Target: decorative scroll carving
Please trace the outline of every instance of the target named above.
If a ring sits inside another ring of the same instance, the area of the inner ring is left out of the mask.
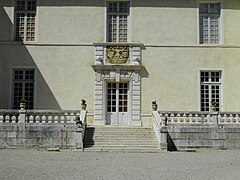
[[[128,61],[129,57],[129,47],[111,46],[113,47],[108,47],[107,50],[107,59],[108,63],[115,64],[124,64]]]

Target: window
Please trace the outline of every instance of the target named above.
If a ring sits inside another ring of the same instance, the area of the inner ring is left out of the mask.
[[[110,42],[127,42],[128,40],[128,25],[129,7],[129,2],[108,2],[107,15],[108,20],[107,21],[108,27],[108,31],[107,40]]]
[[[15,24],[16,22],[15,31],[15,37],[16,41],[35,41],[35,26],[36,8],[36,0],[18,0],[16,1],[15,12]]]
[[[203,44],[218,44],[220,40],[220,3],[202,3],[204,4],[200,4],[199,14],[200,20],[200,43]]]
[[[200,74],[200,84],[201,90],[200,88],[201,94],[201,111],[209,111],[211,110],[211,106],[214,105],[216,111],[220,111],[221,97],[221,72],[219,71],[202,71]]]
[[[34,70],[31,69],[27,70],[20,69],[17,69],[13,70],[13,108],[15,109],[19,109],[19,105],[22,98],[23,99],[27,101],[27,109],[33,109],[34,107]]]

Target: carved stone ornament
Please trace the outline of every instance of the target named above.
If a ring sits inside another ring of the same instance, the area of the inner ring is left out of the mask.
[[[113,47],[108,47],[107,50],[107,59],[108,63],[115,64],[124,64],[128,61],[129,57],[129,47],[111,46]]]

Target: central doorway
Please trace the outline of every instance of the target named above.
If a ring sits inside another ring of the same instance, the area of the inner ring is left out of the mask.
[[[129,83],[127,82],[118,82],[120,83],[114,82],[107,82],[107,117],[106,124],[109,125],[126,125],[128,124],[129,110]]]

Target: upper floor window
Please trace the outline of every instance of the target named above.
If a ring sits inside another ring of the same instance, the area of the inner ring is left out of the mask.
[[[15,10],[15,37],[16,41],[35,41],[35,26],[36,8],[36,0],[18,0],[16,1]]]
[[[220,3],[204,3],[200,4],[199,14],[200,20],[200,43],[203,44],[218,44],[220,41],[220,14],[221,10],[220,7]]]
[[[107,13],[107,21],[108,31],[107,38],[108,42],[127,42],[128,40],[128,25],[129,7],[129,2],[125,2],[120,1],[122,2],[108,2]]]

